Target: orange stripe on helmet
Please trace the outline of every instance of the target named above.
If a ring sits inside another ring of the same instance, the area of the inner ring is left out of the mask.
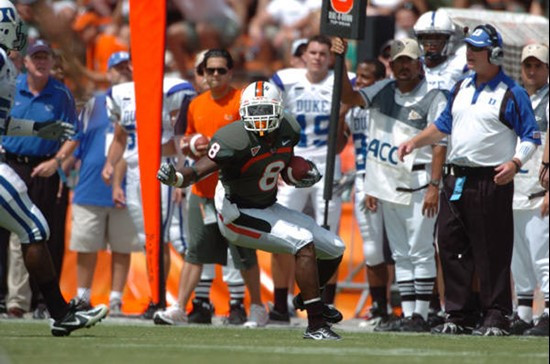
[[[263,87],[264,82],[262,81],[260,81],[256,83],[256,96],[259,97],[264,96],[264,92]]]

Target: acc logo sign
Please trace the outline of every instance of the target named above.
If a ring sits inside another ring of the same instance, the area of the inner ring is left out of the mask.
[[[336,12],[346,14],[350,12],[352,10],[353,6],[354,0],[330,0],[332,7]]]
[[[398,148],[397,147],[385,142],[381,142],[381,141],[377,139],[373,139],[369,144],[367,151],[367,157],[370,153],[373,158],[381,160],[383,162],[387,162],[392,165],[397,165],[398,160],[397,159],[397,152]]]

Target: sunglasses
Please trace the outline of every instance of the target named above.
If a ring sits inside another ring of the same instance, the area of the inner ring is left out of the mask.
[[[206,67],[204,70],[206,74],[210,75],[214,75],[216,72],[220,75],[224,75],[228,73],[228,69],[226,68],[212,68]]]
[[[486,49],[485,47],[478,47],[468,44],[467,45],[467,49],[471,50],[473,52],[480,52]]]

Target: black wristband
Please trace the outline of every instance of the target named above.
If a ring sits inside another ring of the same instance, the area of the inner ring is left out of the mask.
[[[520,171],[521,167],[520,163],[518,162],[514,159],[510,160],[513,162],[516,168],[516,171],[514,172],[518,173]]]
[[[545,161],[541,162],[542,166],[548,168],[549,168],[550,164],[549,162],[543,162]]]

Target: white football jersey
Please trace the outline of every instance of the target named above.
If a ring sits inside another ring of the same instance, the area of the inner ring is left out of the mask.
[[[107,94],[107,110],[109,117],[112,121],[120,124],[128,134],[128,140],[126,150],[124,155],[129,167],[137,167],[138,159],[136,124],[136,107],[134,86],[134,82],[127,82],[112,87]],[[170,115],[174,110],[178,109],[182,101],[185,97],[194,97],[196,94],[191,84],[186,80],[174,78],[165,78],[163,85],[162,133],[162,143],[166,142],[173,137],[173,127]]]
[[[15,85],[18,72],[13,63],[9,58],[4,50],[0,47],[0,61],[2,65],[0,68],[0,142],[2,136],[5,132],[5,122],[9,115],[13,102],[15,89]]]
[[[270,82],[274,83],[281,89],[283,96],[283,103],[285,107],[285,111],[293,115],[300,125],[302,130],[299,142],[294,149],[295,154],[311,159],[315,161],[324,160],[327,154],[327,146],[329,127],[334,76],[334,72],[330,71],[325,79],[318,83],[314,84],[309,81],[306,77],[306,69],[291,68],[282,70],[274,74]],[[355,78],[354,74],[349,73],[350,79]]]
[[[355,165],[357,173],[365,173],[367,149],[367,138],[369,115],[369,109],[364,109],[359,107],[351,108],[346,115],[346,122],[350,128],[354,146],[355,154]]]
[[[428,85],[428,90],[435,89],[450,91],[457,81],[461,79],[468,71],[467,69],[465,51],[466,47],[460,47],[454,55],[438,66],[431,68],[424,66],[425,77]]]

